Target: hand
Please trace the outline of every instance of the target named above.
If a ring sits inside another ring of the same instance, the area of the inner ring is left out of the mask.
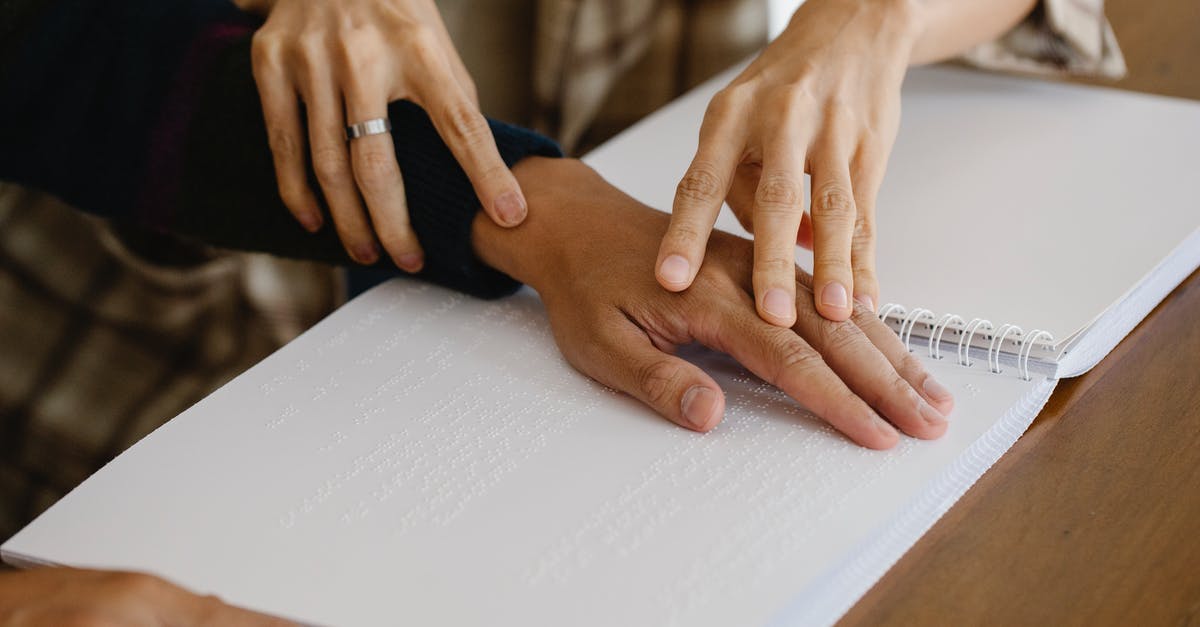
[[[198,596],[156,577],[143,574],[57,568],[39,568],[31,571],[0,574],[0,627],[22,627],[74,625],[88,625],[120,627],[184,627],[197,626],[282,627],[293,623],[230,606],[211,596]]]
[[[305,103],[313,167],[341,240],[351,258],[366,265],[376,262],[379,254],[376,234],[396,266],[410,272],[420,271],[425,257],[409,221],[402,177],[395,158],[392,137],[387,133],[346,141],[346,125],[387,116],[387,103],[404,98],[423,106],[469,178],[486,211],[499,225],[512,226],[523,221],[527,207],[521,189],[501,158],[486,121],[480,112],[474,85],[457,54],[432,0],[236,0],[241,8],[267,14],[265,25],[255,34],[252,47],[253,72],[259,90],[281,198],[299,222],[310,232],[322,227],[321,211],[306,178],[303,134],[297,97]]]
[[[906,0],[810,0],[799,7],[785,32],[730,84],[713,98],[702,123],[698,151],[677,190],[671,224],[661,244],[656,267],[660,285],[675,292],[691,286],[705,256],[705,243],[725,199],[745,228],[755,234],[753,280],[756,308],[764,320],[786,328],[796,322],[794,248],[797,243],[813,249],[815,309],[828,320],[843,321],[854,315],[854,301],[873,311],[879,298],[874,264],[875,202],[899,123],[900,88],[916,38],[916,22]],[[804,172],[811,172],[811,219],[803,213]]]
[[[679,293],[663,291],[649,276],[657,241],[668,225],[668,216],[637,203],[577,161],[530,158],[513,169],[526,190],[532,209],[530,218],[518,229],[504,230],[479,217],[474,223],[473,246],[484,261],[535,288],[543,298],[560,351],[576,369],[607,385],[634,396],[674,422],[699,431],[711,430],[722,418],[725,396],[713,379],[696,366],[672,355],[675,347],[695,341],[732,356],[751,371],[778,387],[861,445],[884,449],[898,442],[897,428],[919,438],[936,438],[945,431],[953,400],[948,390],[937,383],[887,326],[866,308],[858,307],[848,322],[823,320],[812,306],[809,277],[797,269],[798,320],[790,330],[761,321],[754,311],[750,241],[716,231],[708,241],[706,262],[694,278],[695,288]]]

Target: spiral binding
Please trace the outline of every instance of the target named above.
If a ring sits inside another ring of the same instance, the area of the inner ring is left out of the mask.
[[[974,366],[969,355],[972,340],[976,334],[984,333],[984,338],[990,341],[987,351],[988,372],[1002,374],[1000,359],[1005,340],[1010,339],[1019,347],[1017,358],[1018,377],[1030,381],[1029,360],[1037,342],[1053,343],[1053,335],[1045,330],[1035,329],[1027,333],[1021,327],[1011,324],[1003,324],[997,328],[988,319],[974,318],[968,321],[956,314],[948,313],[938,317],[930,309],[916,308],[910,310],[896,303],[888,303],[879,308],[878,318],[886,324],[891,316],[899,323],[898,336],[907,350],[912,351],[911,340],[913,331],[917,324],[924,322],[928,330],[928,353],[932,359],[942,359],[941,349],[945,332],[950,329],[959,334],[956,350],[958,364],[964,367]]]

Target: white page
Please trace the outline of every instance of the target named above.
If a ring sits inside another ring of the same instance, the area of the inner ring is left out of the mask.
[[[1066,85],[951,68],[920,68],[910,71],[904,86],[902,124],[878,202],[878,269],[883,301],[951,313],[1049,331],[1059,340],[1074,334],[1113,304],[1200,227],[1200,192],[1195,174],[1200,166],[1200,103],[1097,88]],[[735,67],[629,129],[589,155],[587,161],[633,197],[662,210],[670,210],[675,186],[694,154],[700,121],[710,96],[737,74]],[[1193,244],[1160,290],[1143,298],[1145,309],[1134,314],[1134,323],[1200,263],[1200,248]],[[719,228],[745,234],[727,208],[718,219]],[[1124,328],[1098,351],[1100,357],[1130,329]],[[798,248],[798,263],[811,269],[811,255]]]
[[[694,353],[728,393],[727,418],[714,432],[702,436],[673,425],[641,406],[576,374],[559,357],[539,302],[531,291],[491,304],[426,285],[394,280],[351,302],[295,341],[135,445],[3,546],[6,560],[146,570],[252,608],[318,624],[561,625],[751,625],[786,619],[815,624],[834,621],[1019,436],[1054,387],[1051,381],[1032,382],[940,361],[929,366],[959,397],[948,434],[934,443],[905,438],[892,452],[874,452],[854,445],[774,390],[721,357]]]

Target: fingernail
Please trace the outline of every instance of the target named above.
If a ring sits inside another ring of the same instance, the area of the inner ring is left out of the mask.
[[[512,226],[518,224],[523,221],[527,214],[527,207],[523,198],[517,193],[512,190],[503,194],[496,200],[495,207],[495,211],[506,225]]]
[[[713,391],[703,386],[696,385],[686,391],[682,398],[681,408],[684,419],[697,430],[704,430],[708,425],[716,408],[717,396]]]
[[[932,376],[927,376],[923,383],[923,389],[927,395],[936,400],[950,400],[953,396],[951,390],[939,382]]]
[[[410,253],[401,255],[395,260],[397,265],[402,269],[408,272],[413,273],[420,271],[423,265],[423,259],[422,255]]]
[[[873,300],[870,296],[864,295],[859,296],[855,297],[856,302],[874,314],[876,312],[875,305]]]
[[[828,284],[823,288],[821,297],[823,305],[839,308],[846,308],[848,303],[847,291],[844,286],[839,283],[834,282]]]
[[[686,283],[690,276],[690,265],[687,259],[679,255],[671,255],[664,259],[660,266],[659,272],[662,279],[668,283],[677,285]]]
[[[771,288],[765,294],[763,298],[763,309],[771,315],[777,318],[787,320],[792,317],[791,312],[794,302],[792,298],[784,290],[777,288]]]
[[[947,422],[946,421],[945,417],[928,403],[922,401],[920,409],[921,414],[926,423],[932,426],[939,426]]]
[[[363,264],[368,265],[374,264],[378,259],[378,249],[376,245],[372,243],[373,244],[365,244],[361,245],[356,248],[355,256],[356,260]]]
[[[302,226],[310,233],[314,233],[320,229],[323,223],[322,217],[318,214],[312,213],[307,213],[302,215],[301,222]]]

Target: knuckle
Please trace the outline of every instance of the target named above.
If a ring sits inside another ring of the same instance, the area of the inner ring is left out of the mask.
[[[445,139],[449,141],[473,145],[481,143],[491,134],[484,119],[477,109],[467,101],[454,101],[446,106],[443,111],[443,115],[449,136]]]
[[[788,377],[801,378],[814,371],[826,367],[823,359],[818,353],[805,343],[797,338],[792,338],[785,341],[779,351],[772,383],[777,385]]]
[[[801,186],[795,178],[789,175],[778,173],[774,173],[763,177],[756,191],[755,200],[760,210],[775,211],[784,211],[789,213],[802,206],[802,195]]]
[[[853,236],[852,241],[856,249],[869,249],[873,247],[876,234],[874,222],[866,212],[860,212],[855,221]]]
[[[300,157],[300,143],[294,133],[290,132],[288,128],[277,125],[271,125],[268,131],[268,145],[275,158],[282,161],[291,161]]]
[[[218,596],[209,594],[211,595],[197,596],[197,602],[194,607],[193,620],[198,624],[215,624],[215,620],[220,618],[226,605]]]
[[[819,335],[823,350],[840,353],[848,351],[863,340],[863,336],[857,327],[851,322],[833,322],[828,321],[820,326]]]
[[[841,184],[829,184],[819,189],[814,195],[812,205],[812,215],[814,220],[821,220],[827,222],[842,222],[849,225],[855,222],[855,205],[851,195]]]
[[[300,57],[311,61],[322,58],[326,55],[326,43],[325,34],[318,30],[307,30],[302,32],[295,38],[294,43],[295,49]]]
[[[664,360],[651,362],[640,367],[636,375],[639,387],[648,402],[656,406],[663,406],[670,403],[675,381],[680,377],[682,368],[680,365]]]
[[[914,353],[906,350],[901,353],[897,363],[895,364],[895,368],[898,372],[907,374],[914,377],[921,374],[925,371],[921,361],[916,357]]]
[[[685,250],[689,250],[695,246],[704,239],[702,232],[693,222],[680,220],[682,221],[672,222],[668,230],[665,243],[665,249],[674,251]]]
[[[731,86],[721,90],[714,95],[707,106],[705,114],[705,119],[717,120],[725,118],[736,112],[742,100],[738,88]]]
[[[410,52],[418,62],[427,65],[440,62],[441,42],[435,31],[426,25],[418,23],[413,23],[405,29],[404,36]]]
[[[347,172],[347,157],[342,149],[330,146],[315,149],[313,156],[313,167],[318,180],[324,185],[341,184]]]
[[[271,30],[264,28],[256,32],[251,38],[251,54],[252,66],[256,71],[277,68],[282,55],[282,40]]]
[[[714,168],[705,164],[698,164],[692,166],[683,177],[677,187],[677,196],[685,200],[695,202],[706,202],[719,200],[723,188],[721,176],[717,175]]]
[[[110,575],[109,583],[122,594],[131,596],[140,597],[157,594],[164,590],[168,584],[163,580],[155,576],[143,573],[133,572],[121,572]]]

